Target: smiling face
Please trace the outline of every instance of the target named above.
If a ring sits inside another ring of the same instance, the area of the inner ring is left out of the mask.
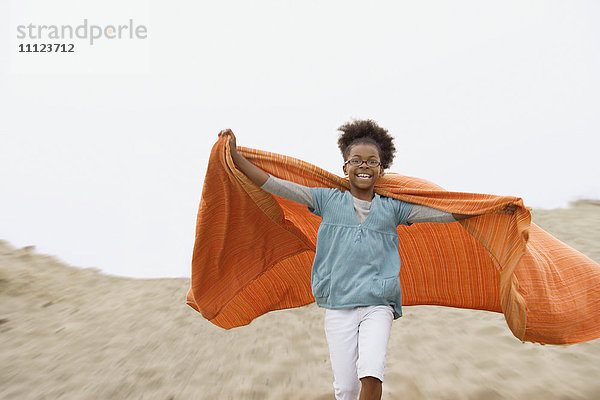
[[[373,196],[373,188],[378,178],[383,175],[383,170],[382,166],[370,167],[364,162],[359,166],[352,166],[349,162],[342,168],[348,176],[351,188],[351,193],[356,197],[360,198],[365,197],[364,200],[370,200]],[[357,143],[350,148],[346,161],[356,159],[366,161],[371,160],[380,161],[379,151],[375,145],[367,143]]]

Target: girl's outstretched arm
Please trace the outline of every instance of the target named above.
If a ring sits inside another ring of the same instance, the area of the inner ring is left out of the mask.
[[[422,223],[426,222],[433,223],[449,223],[477,216],[478,215],[469,215],[446,212],[438,209],[417,204],[413,204],[412,209],[407,219],[408,224],[417,223]],[[495,213],[508,214],[513,214],[517,207],[515,204],[510,203],[503,209],[499,211]]]
[[[510,203],[503,209],[495,212],[498,214],[506,214],[511,215],[516,211],[517,207],[517,206],[511,203]],[[452,214],[457,221],[469,218],[476,216],[477,215],[470,215],[456,214]]]
[[[238,153],[236,145],[236,138],[230,128],[219,132],[219,137],[229,136],[230,149],[233,160],[237,167],[254,183],[260,187],[263,186],[269,177],[269,175],[258,167],[253,164],[242,155]]]
[[[258,186],[264,190],[272,194],[298,203],[306,206],[310,208],[314,208],[314,204],[310,188],[296,183],[277,178],[268,174],[253,164],[237,151],[235,136],[231,130],[227,129],[220,132],[218,137],[229,137],[230,151],[234,162],[239,169]]]

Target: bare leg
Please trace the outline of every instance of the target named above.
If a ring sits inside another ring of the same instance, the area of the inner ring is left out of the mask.
[[[360,379],[361,383],[361,388],[359,400],[380,400],[382,395],[382,382],[378,379],[374,377],[369,376]]]

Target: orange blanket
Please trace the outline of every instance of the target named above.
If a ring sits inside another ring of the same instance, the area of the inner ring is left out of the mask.
[[[402,265],[400,276],[404,305],[428,304],[502,312],[513,334],[520,340],[553,344],[569,344],[600,338],[600,265],[556,239],[532,223],[530,214],[520,198],[479,194],[449,192],[427,181],[387,172],[378,182],[374,190],[382,195],[455,213],[483,215],[455,223],[439,224],[425,223],[398,227]],[[269,194],[252,183],[232,162],[227,141],[220,138],[212,149],[198,214],[196,236],[192,262],[191,287],[187,295],[187,303],[216,325],[227,329],[247,324],[268,311],[301,306],[314,301],[310,286],[310,276],[320,218],[310,213],[306,207]],[[251,161],[272,175],[304,185],[348,189],[348,181],[301,160],[262,151],[239,147],[239,151]],[[494,213],[512,202],[520,207],[513,215]]]

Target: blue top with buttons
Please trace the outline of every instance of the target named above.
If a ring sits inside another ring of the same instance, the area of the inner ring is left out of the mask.
[[[402,315],[401,302],[401,291],[399,277],[400,268],[399,245],[397,225],[407,225],[406,221],[412,208],[412,204],[376,194],[372,201],[370,210],[365,220],[360,224],[354,208],[353,197],[349,191],[343,192],[337,189],[319,188],[311,188],[314,205],[314,209],[308,209],[322,218],[317,237],[316,253],[313,264],[311,280],[313,294],[318,305],[325,308],[338,309],[370,305],[391,305],[394,309],[394,318],[398,318]]]

